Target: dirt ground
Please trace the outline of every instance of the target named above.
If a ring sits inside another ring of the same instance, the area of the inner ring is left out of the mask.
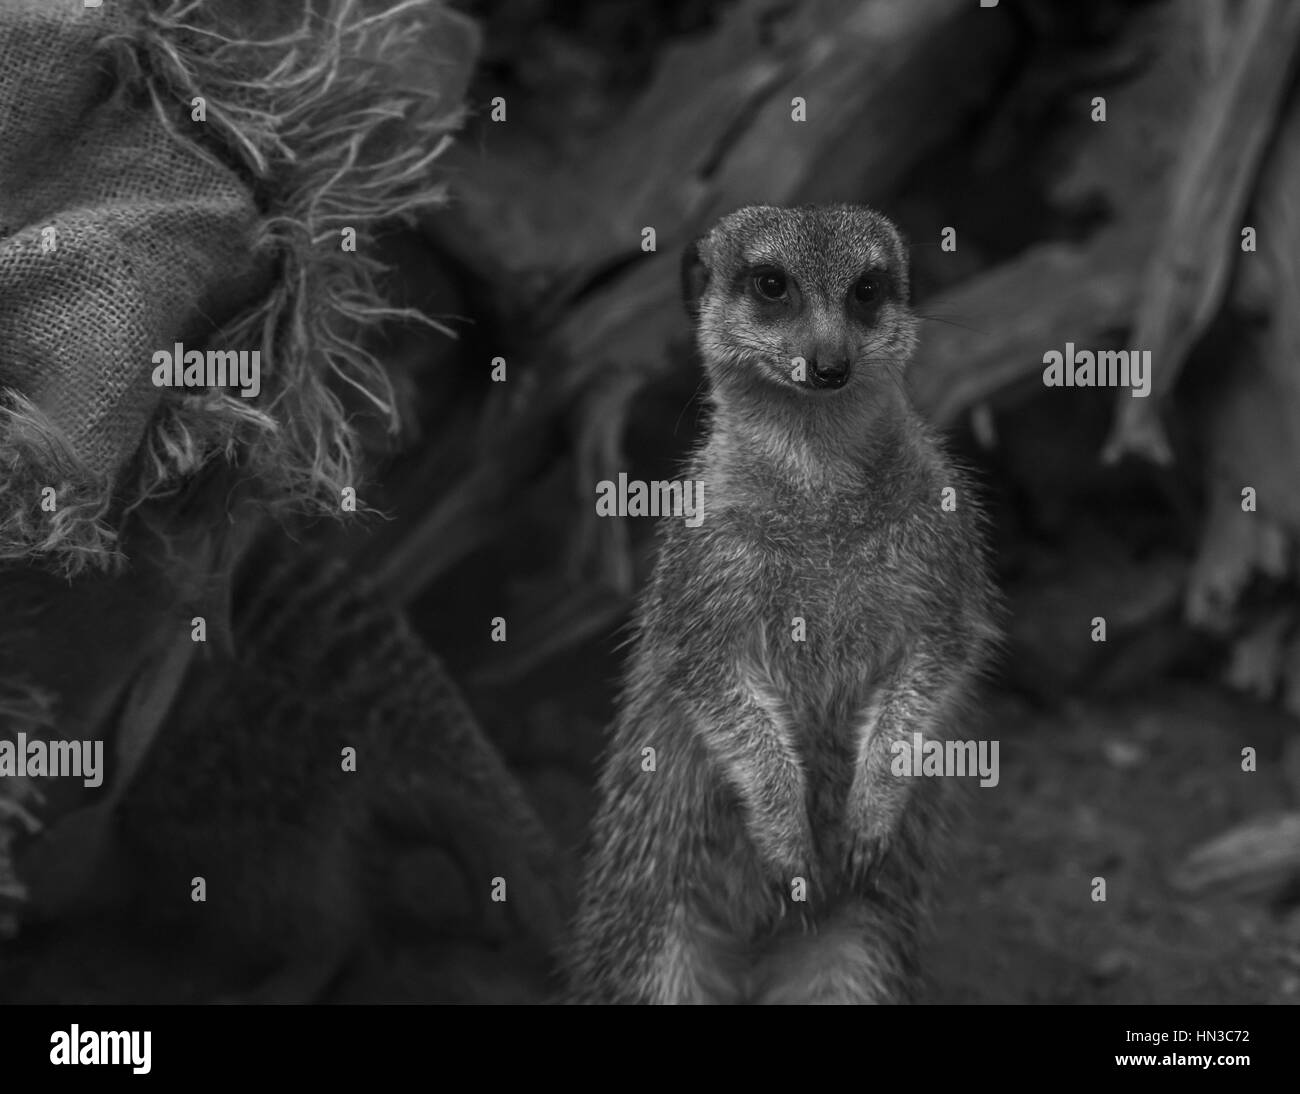
[[[1191,848],[1237,822],[1285,806],[1279,759],[1284,719],[1211,688],[1175,685],[1122,703],[1043,712],[1000,702],[1003,780],[997,789],[978,790],[957,844],[957,865],[937,923],[932,1000],[947,1002],[1157,1003],[1294,1003],[1300,1001],[1300,910],[1278,898],[1182,895],[1170,884],[1170,872]],[[1239,750],[1247,744],[1259,749],[1260,771],[1242,773]],[[1091,900],[1093,877],[1106,878],[1106,902]]]
[[[1108,701],[1071,701],[1054,708],[1035,706],[1008,694],[992,695],[981,735],[1000,741],[1001,778],[998,786],[967,791],[933,925],[925,1001],[935,1003],[1300,1003],[1300,906],[1289,893],[1183,895],[1169,877],[1189,850],[1235,823],[1288,806],[1280,755],[1285,734],[1296,732],[1293,721],[1214,686],[1173,680],[1140,696]],[[473,700],[552,828],[575,857],[592,807],[589,787],[618,664],[592,647],[513,689],[471,689]],[[1258,749],[1258,772],[1242,772],[1240,749],[1248,744]],[[1091,899],[1096,876],[1106,879],[1106,901]]]
[[[1300,1003],[1300,904],[1294,884],[1251,894],[1184,894],[1171,881],[1176,867],[1191,849],[1235,824],[1291,806],[1280,755],[1296,725],[1275,711],[1208,685],[1176,680],[1126,698],[1035,705],[1004,691],[991,694],[977,736],[999,741],[1000,782],[984,790],[969,782],[953,836],[925,962],[930,983],[923,1000],[936,1003]],[[593,804],[592,789],[605,724],[613,707],[620,655],[607,635],[507,687],[466,681],[470,700],[567,854],[570,887]],[[212,962],[195,953],[179,973],[150,950],[133,951],[93,930],[83,937],[51,935],[44,958],[39,947],[11,967],[0,967],[0,997],[9,1001],[207,999],[212,993],[200,981]],[[377,1002],[428,1001],[446,942],[423,934],[392,944],[384,959],[333,987],[322,1001]],[[508,954],[465,967],[466,997],[481,1002],[533,1002],[538,996],[518,983]],[[1240,749],[1257,748],[1258,772],[1241,771]],[[1106,901],[1092,900],[1094,877],[1106,879]]]

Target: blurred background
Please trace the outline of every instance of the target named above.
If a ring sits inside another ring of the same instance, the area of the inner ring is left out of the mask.
[[[708,422],[677,281],[680,250],[719,216],[744,203],[862,202],[883,210],[909,237],[923,340],[908,377],[915,402],[974,471],[986,498],[1010,633],[974,736],[1000,740],[1001,782],[966,794],[928,958],[930,1002],[1300,1002],[1300,487],[1300,91],[1295,84],[1300,7],[1282,0],[1000,0],[502,0],[464,0],[455,49],[433,50],[404,77],[464,91],[465,125],[434,167],[449,189],[443,205],[381,235],[390,298],[433,315],[446,330],[394,321],[367,336],[395,389],[401,433],[358,404],[350,419],[363,444],[365,513],[335,523],[288,518],[258,524],[262,552],[304,544],[400,611],[457,688],[545,833],[554,923],[568,912],[603,736],[615,706],[628,614],[653,562],[653,520],[596,517],[596,483],[607,478],[671,479]],[[546,975],[518,987],[512,969],[544,964],[557,933],[504,925],[492,936],[493,972],[460,969],[444,989],[445,954],[488,913],[474,880],[451,928],[414,931],[388,966],[425,954],[432,979],[369,974],[329,982],[314,998],[536,998]],[[1153,392],[1044,386],[1043,353],[1076,347],[1151,350]],[[81,994],[75,972],[52,973],[68,935],[53,927],[8,951],[30,998]],[[180,990],[159,971],[135,990],[141,998],[175,997]],[[133,604],[155,600],[140,553]],[[75,597],[119,597],[115,582],[79,586]],[[459,859],[449,873],[477,877],[475,861]],[[322,839],[306,820],[294,840]]]
[[[896,219],[912,243],[914,300],[925,334],[910,376],[915,400],[979,474],[991,506],[999,570],[1011,610],[1010,636],[981,735],[1002,739],[1003,783],[972,792],[932,967],[935,999],[970,1001],[1294,1001],[1300,997],[1300,813],[1300,637],[1295,586],[1300,507],[1300,98],[1294,84],[1296,14],[1269,2],[953,2],[507,3],[472,7],[484,28],[484,51],[470,94],[478,112],[449,161],[458,198],[429,236],[479,281],[456,277],[473,322],[456,350],[483,381],[496,354],[508,360],[511,382],[483,397],[502,406],[527,391],[512,420],[537,433],[537,447],[520,443],[521,427],[496,425],[466,449],[462,490],[508,520],[413,605],[566,846],[582,836],[595,756],[619,669],[618,628],[651,562],[651,521],[595,519],[593,483],[622,471],[641,479],[669,478],[704,424],[674,273],[682,244],[741,203],[867,202]],[[1044,387],[1043,353],[1066,345],[1152,350],[1154,391],[1145,401],[1120,390]],[[494,646],[482,619],[508,617],[510,642]],[[641,252],[644,226],[656,228],[657,253]],[[1106,903],[1091,900],[1092,878],[1107,878]],[[506,102],[505,123],[487,115],[494,96]],[[806,122],[791,121],[794,96],[807,102]],[[1257,750],[1256,771],[1242,771],[1244,747]],[[1243,487],[1254,487],[1258,508],[1243,512]]]

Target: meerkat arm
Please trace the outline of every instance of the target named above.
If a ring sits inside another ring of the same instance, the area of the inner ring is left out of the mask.
[[[871,1004],[909,1001],[915,986],[915,949],[924,899],[920,881],[926,866],[920,859],[928,843],[939,787],[894,774],[894,743],[901,740],[910,750],[914,731],[928,739],[944,736],[972,669],[965,661],[953,667],[927,651],[917,652],[876,691],[859,716],[858,758],[848,797],[843,832],[842,889],[826,896],[832,901],[816,931],[787,938],[761,961],[753,1002],[765,1004]]]
[[[755,850],[771,875],[787,883],[794,875],[806,874],[812,865],[814,848],[807,808],[806,778],[796,746],[794,726],[786,704],[760,668],[748,665],[743,666],[723,706],[696,711],[695,718],[704,730],[699,735],[744,806],[747,830]]]
[[[914,779],[894,774],[895,742],[911,747],[912,733],[920,733],[925,741],[946,736],[957,704],[967,692],[973,671],[970,663],[947,664],[926,647],[915,652],[867,704],[859,722],[858,757],[849,794],[846,817],[847,867],[850,878],[860,882],[891,846],[912,791]]]

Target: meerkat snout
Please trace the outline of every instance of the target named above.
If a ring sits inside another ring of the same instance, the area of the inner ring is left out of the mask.
[[[851,370],[850,361],[846,357],[837,359],[833,358],[829,360],[819,359],[809,362],[809,373],[810,381],[814,387],[824,389],[841,389],[848,381]]]

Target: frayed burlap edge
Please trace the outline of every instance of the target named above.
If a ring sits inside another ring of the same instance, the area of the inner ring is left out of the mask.
[[[112,495],[112,483],[78,458],[71,444],[49,417],[18,392],[8,389],[0,393],[0,434],[5,438],[0,447],[0,560],[23,560],[34,554],[45,556],[67,577],[90,565],[113,570],[122,564],[115,531],[105,521]]]
[[[396,430],[399,422],[392,387],[381,363],[362,344],[367,330],[385,321],[417,321],[455,335],[421,311],[387,305],[379,287],[386,266],[366,250],[379,226],[409,220],[445,203],[445,185],[433,180],[432,168],[464,116],[460,102],[439,102],[435,88],[404,85],[395,61],[429,45],[429,21],[445,14],[436,0],[407,0],[366,12],[356,0],[331,0],[311,5],[295,32],[267,40],[231,37],[190,0],[142,0],[134,29],[107,36],[100,43],[122,71],[140,81],[164,126],[178,139],[204,151],[189,120],[192,99],[204,98],[208,148],[249,180],[264,212],[255,246],[277,272],[269,295],[209,340],[216,346],[261,350],[262,394],[254,408],[240,395],[212,390],[200,398],[168,390],[128,474],[118,484],[82,465],[66,480],[55,520],[28,505],[0,522],[1,558],[32,558],[70,575],[92,565],[106,570],[121,561],[114,531],[104,521],[116,485],[122,513],[168,497],[182,480],[218,457],[237,461],[270,506],[340,515],[341,491],[356,483],[359,442],[335,386],[340,383],[360,394]],[[0,504],[72,466],[71,451],[42,420],[41,446],[33,446],[34,426],[0,446],[0,467],[22,470],[8,488],[0,483]],[[39,422],[28,407],[9,412],[11,422]],[[356,229],[357,251],[341,249],[344,228]]]
[[[279,425],[250,447],[248,470],[287,497],[338,514],[341,489],[355,484],[356,438],[330,381],[342,382],[366,397],[395,429],[398,420],[390,382],[381,364],[360,344],[365,330],[384,320],[431,320],[416,311],[386,305],[376,284],[385,269],[366,249],[376,225],[412,217],[443,204],[446,187],[432,181],[432,168],[461,120],[460,104],[440,104],[429,87],[402,87],[390,58],[409,58],[412,42],[428,44],[428,19],[441,9],[429,0],[406,0],[367,14],[356,0],[331,0],[310,7],[300,28],[288,35],[262,42],[232,38],[196,21],[202,6],[188,1],[149,5],[144,18],[144,44],[155,106],[164,122],[177,130],[176,100],[187,110],[194,96],[206,99],[207,126],[267,200],[257,248],[277,259],[279,274],[270,296],[212,340],[218,344],[261,349],[266,413]],[[153,460],[144,470],[143,496],[169,471],[167,461]],[[359,249],[349,253],[340,247],[344,228],[356,229]]]

